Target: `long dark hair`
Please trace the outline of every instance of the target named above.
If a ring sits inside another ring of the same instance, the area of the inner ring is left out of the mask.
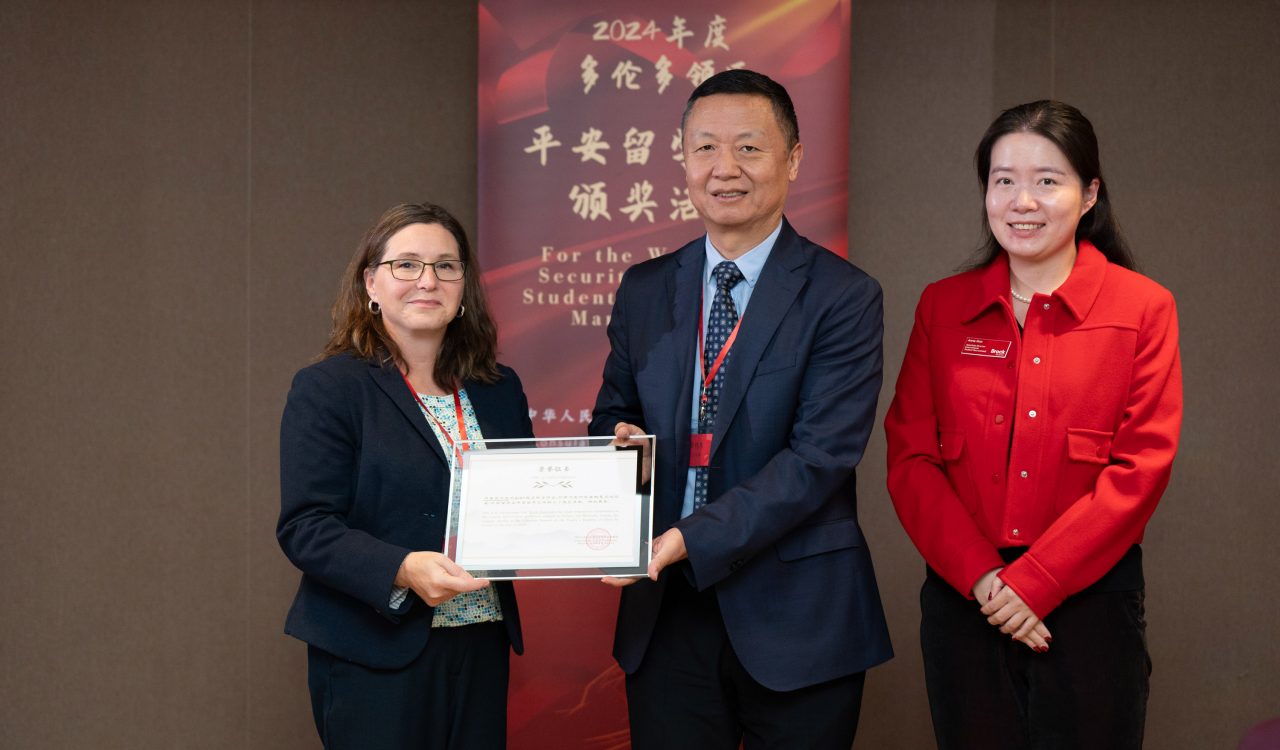
[[[437,205],[425,202],[418,204],[400,204],[389,209],[364,235],[343,276],[338,296],[331,310],[333,327],[322,356],[350,353],[370,361],[394,361],[400,368],[405,366],[400,350],[387,333],[380,317],[370,311],[364,276],[366,269],[374,270],[383,257],[388,240],[401,229],[412,224],[438,224],[448,231],[456,240],[465,269],[463,296],[466,314],[449,322],[432,376],[441,387],[457,387],[464,380],[495,382],[499,377],[496,364],[497,330],[488,310],[480,271],[463,227],[447,210]]]
[[[1097,247],[1110,262],[1128,269],[1134,269],[1136,264],[1119,227],[1101,171],[1098,144],[1091,122],[1075,107],[1058,101],[1041,100],[1010,108],[1001,113],[986,131],[975,152],[975,165],[985,204],[991,163],[991,152],[996,141],[1008,134],[1026,132],[1041,136],[1054,143],[1067,159],[1085,186],[1097,179],[1100,183],[1095,204],[1080,220],[1075,231],[1075,241],[1087,240]],[[983,244],[976,253],[975,266],[984,266],[998,257],[1003,250],[991,232],[984,209],[982,224]]]

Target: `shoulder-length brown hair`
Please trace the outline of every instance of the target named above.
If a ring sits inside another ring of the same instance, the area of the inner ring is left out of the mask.
[[[480,269],[462,226],[448,211],[437,205],[425,202],[418,204],[400,204],[389,209],[364,235],[343,276],[338,296],[332,308],[333,329],[323,352],[325,357],[346,353],[371,361],[392,362],[404,369],[405,364],[399,348],[387,333],[380,317],[370,311],[364,276],[366,270],[375,270],[383,258],[388,240],[401,229],[412,224],[437,224],[447,230],[456,240],[465,270],[462,301],[466,313],[449,322],[433,374],[436,383],[444,387],[457,387],[465,380],[491,383],[499,378],[496,360],[497,330],[488,310]]]

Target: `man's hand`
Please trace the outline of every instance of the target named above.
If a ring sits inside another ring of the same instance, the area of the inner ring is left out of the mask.
[[[668,566],[687,558],[687,552],[682,533],[679,529],[672,528],[653,541],[651,561],[647,570],[648,578],[656,582],[662,570]],[[604,577],[601,581],[609,585],[621,588],[636,583],[639,578],[626,578]]]
[[[642,445],[641,467],[642,475],[641,480],[642,484],[650,482],[651,449],[651,441],[647,439],[643,440],[631,440],[635,436],[645,435],[645,431],[634,425],[620,421],[615,427],[615,438],[611,444],[617,446]]]
[[[642,475],[642,484],[650,481],[650,470],[651,440],[632,440],[633,437],[646,434],[642,429],[629,423],[620,422],[615,425],[615,438],[611,444],[617,446],[642,445],[641,469]],[[631,585],[637,582],[640,578],[621,578],[606,576],[601,579],[602,583],[619,588]],[[656,576],[651,575],[652,579],[656,580]]]
[[[648,567],[648,576],[651,580],[656,581],[661,571],[668,566],[688,558],[687,551],[682,532],[677,528],[671,528],[654,540],[651,561]]]

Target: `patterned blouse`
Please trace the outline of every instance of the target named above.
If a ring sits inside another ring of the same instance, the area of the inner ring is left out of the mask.
[[[462,593],[442,603],[434,609],[432,627],[453,627],[503,619],[499,601],[493,587],[489,586],[481,590]],[[454,442],[461,439],[454,402],[452,395],[436,396],[418,393],[419,406],[447,457],[452,449],[449,441],[440,430],[442,425]],[[477,440],[483,438],[473,407],[465,390],[459,391],[468,440]],[[394,587],[391,604],[394,609],[402,604],[409,589]]]

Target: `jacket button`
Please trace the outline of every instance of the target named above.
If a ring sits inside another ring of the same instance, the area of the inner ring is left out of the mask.
[[[1020,533],[1019,529],[1013,529],[1012,532],[1012,536],[1017,537],[1021,534]]]
[[[1037,365],[1041,363],[1041,358],[1037,356],[1032,359],[1033,363]]]
[[[1047,302],[1043,304],[1043,309],[1045,310],[1049,310],[1051,305]]]
[[[1024,479],[1028,478],[1029,474],[1027,470],[1023,470],[1021,471],[1020,472],[1020,477]]]
[[[730,567],[731,570],[735,571],[742,567],[744,561],[740,560],[735,560],[731,562]]]
[[[1036,410],[1030,410],[1028,413],[1029,418],[1033,418],[1033,419],[1037,417],[1037,413]]]
[[[1004,421],[1004,415],[1000,414],[996,414],[993,421],[997,424],[1002,424]]]

